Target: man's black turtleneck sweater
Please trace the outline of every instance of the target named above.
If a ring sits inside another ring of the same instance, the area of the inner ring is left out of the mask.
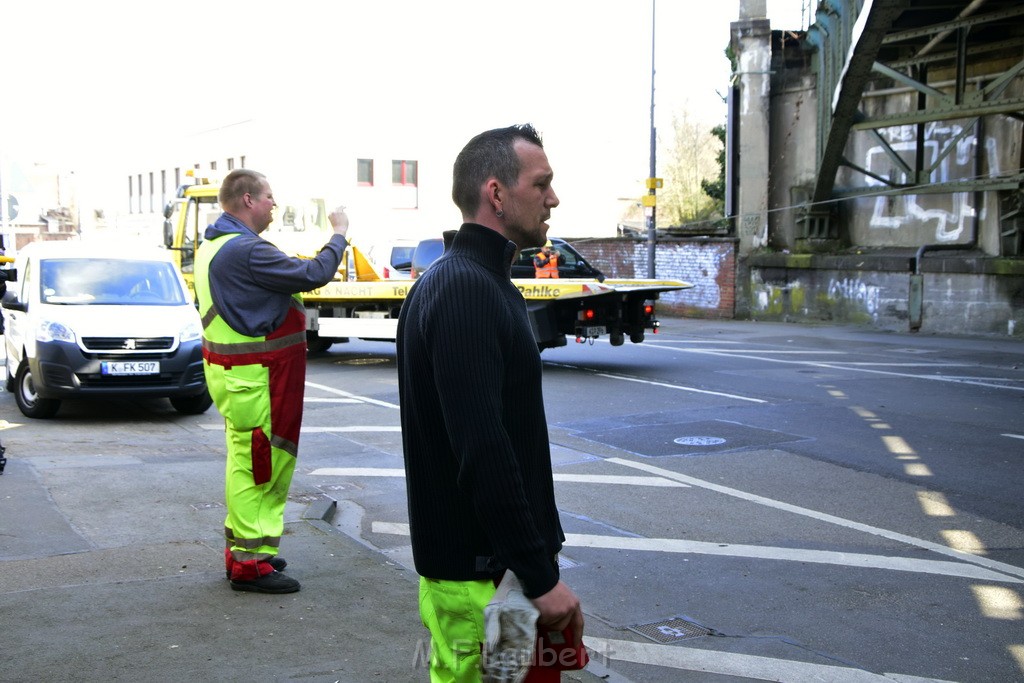
[[[559,577],[555,556],[564,540],[554,499],[551,462],[542,391],[542,366],[523,297],[510,280],[510,268],[517,246],[489,227],[465,223],[446,252],[415,282],[402,308],[398,325],[397,350],[402,428],[412,546],[417,573],[431,579],[470,580],[494,577],[499,569],[509,568],[520,578],[526,597],[539,597],[553,588]]]

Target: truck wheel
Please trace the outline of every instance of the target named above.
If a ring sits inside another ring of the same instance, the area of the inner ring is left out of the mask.
[[[208,391],[205,391],[195,396],[171,397],[170,401],[172,405],[178,412],[188,415],[194,415],[201,414],[207,411],[212,404],[212,399]]]
[[[639,330],[641,331],[634,332],[630,334],[630,341],[635,344],[642,343],[645,338],[645,334],[643,330]]]
[[[321,338],[317,332],[307,332],[307,349],[310,354],[317,354],[326,352],[333,344],[334,340],[330,338]]]
[[[44,419],[52,417],[56,414],[60,406],[60,399],[48,399],[39,397],[35,389],[28,361],[23,361],[19,367],[15,379],[15,398],[20,411],[27,417],[37,419]]]
[[[616,330],[609,333],[609,341],[612,346],[620,346],[624,344],[624,333],[620,330]]]

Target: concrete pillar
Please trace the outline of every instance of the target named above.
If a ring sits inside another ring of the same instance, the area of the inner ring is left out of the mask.
[[[731,42],[736,60],[735,84],[737,88],[738,108],[734,123],[738,128],[738,134],[734,137],[736,153],[736,201],[737,217],[736,226],[739,239],[739,254],[741,258],[751,251],[768,245],[769,149],[769,125],[771,49],[771,35],[770,24],[766,14],[766,0],[739,0],[739,21],[731,23]]]

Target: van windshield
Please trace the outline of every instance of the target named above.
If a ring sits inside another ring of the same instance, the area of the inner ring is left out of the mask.
[[[43,259],[40,264],[40,301],[50,304],[83,305],[181,305],[187,302],[172,264],[159,261],[135,261],[120,259],[68,259]]]

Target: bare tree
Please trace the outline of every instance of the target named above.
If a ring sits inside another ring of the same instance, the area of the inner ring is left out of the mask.
[[[721,202],[709,195],[705,190],[719,180],[722,172],[720,158],[723,148],[722,141],[716,133],[691,120],[687,112],[683,111],[673,117],[674,140],[665,157],[666,161],[663,172],[664,186],[658,195],[657,224],[663,227],[674,227],[721,217]]]

